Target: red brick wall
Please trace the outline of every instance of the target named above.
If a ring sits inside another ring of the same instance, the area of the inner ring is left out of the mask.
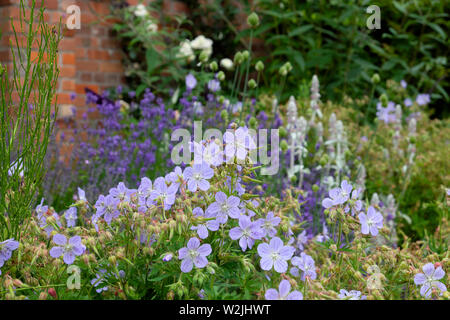
[[[116,86],[123,83],[124,70],[121,62],[122,58],[122,52],[117,40],[111,36],[111,21],[104,21],[105,17],[109,14],[110,0],[44,0],[45,20],[51,24],[57,24],[61,18],[64,25],[67,19],[66,8],[72,4],[79,5],[81,12],[81,29],[67,30],[59,48],[59,62],[60,72],[57,93],[57,100],[60,107],[60,117],[71,117],[72,105],[76,106],[76,118],[81,117],[86,110],[84,90],[87,87],[97,92],[101,92],[105,89]],[[11,61],[9,42],[12,36],[10,24],[10,17],[16,19],[20,13],[19,8],[19,0],[0,0],[0,27],[3,35],[0,44],[0,62],[6,64]],[[169,12],[179,12],[187,9],[184,4],[175,1],[166,1],[164,7]],[[137,5],[139,0],[128,0],[129,5]],[[70,97],[72,93],[76,93],[77,97],[73,102]],[[42,0],[35,1],[39,7]]]
[[[104,90],[122,84],[124,80],[124,69],[122,63],[122,52],[118,40],[111,36],[111,21],[105,21],[105,17],[109,14],[111,0],[44,0],[45,20],[51,24],[57,24],[61,18],[64,26],[67,19],[66,8],[74,4],[80,6],[81,16],[81,30],[65,30],[64,36],[59,48],[59,62],[60,72],[57,91],[57,98],[60,108],[59,116],[63,118],[72,117],[72,106],[76,107],[76,118],[80,119],[87,109],[85,102],[84,88],[89,88],[100,93]],[[9,42],[12,37],[10,25],[10,17],[16,19],[19,14],[19,0],[0,0],[0,29],[3,33],[0,43],[0,63],[10,64],[11,60]],[[163,9],[166,14],[177,14],[182,12],[187,13],[188,8],[185,3],[173,0],[164,0]],[[136,5],[141,2],[148,3],[153,0],[128,0],[129,5]],[[72,93],[77,93],[76,99],[72,101],[70,97]],[[38,8],[42,0],[36,0]],[[244,17],[240,23],[245,22]],[[202,0],[207,2],[212,0]]]
[[[76,4],[81,8],[81,30],[66,30],[59,48],[59,64],[60,72],[57,91],[57,100],[60,107],[60,116],[65,117],[71,114],[71,106],[76,105],[78,118],[86,111],[84,88],[87,87],[100,92],[107,88],[119,85],[123,82],[123,68],[121,62],[121,50],[117,41],[110,36],[110,23],[100,21],[109,13],[110,1],[68,0],[44,0],[45,10],[45,20],[51,24],[57,24],[61,18],[64,26],[67,18],[66,9],[69,5]],[[20,13],[19,8],[19,0],[0,0],[0,27],[3,33],[2,41],[0,43],[0,59],[2,63],[10,62],[11,56],[9,52],[9,41],[12,37],[9,18],[17,18]],[[77,97],[73,102],[70,98],[71,93],[76,93]],[[35,1],[40,7],[41,0]]]

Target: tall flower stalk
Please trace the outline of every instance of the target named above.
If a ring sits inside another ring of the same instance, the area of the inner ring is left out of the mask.
[[[19,20],[16,24],[11,18],[11,26],[15,36],[11,42],[12,71],[2,66],[0,73],[0,145],[0,239],[19,238],[23,222],[30,214],[30,208],[44,175],[44,159],[49,141],[53,128],[56,111],[56,103],[53,108],[58,72],[57,60],[58,54],[58,45],[61,38],[60,28],[51,27],[44,22],[44,9],[42,4],[38,13],[35,9],[36,1],[34,0],[28,9],[22,0],[19,5]],[[36,51],[32,51],[33,47],[37,47]]]

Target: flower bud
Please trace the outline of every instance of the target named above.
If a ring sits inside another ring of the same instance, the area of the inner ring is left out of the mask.
[[[199,56],[199,60],[204,63],[206,63],[208,61],[209,57],[210,54],[206,51],[202,51]]]
[[[249,126],[254,129],[256,129],[256,127],[258,124],[257,119],[255,117],[251,117],[249,120]]]
[[[256,71],[260,72],[264,70],[264,65],[262,61],[258,61],[255,66]]]
[[[388,99],[387,95],[383,93],[380,97],[380,100],[383,107],[387,107],[388,103]]]
[[[243,61],[244,60],[241,52],[237,52],[234,57],[234,62],[236,65],[240,65]]]
[[[223,71],[219,71],[217,74],[217,77],[219,81],[224,81],[226,77],[225,78],[225,73]],[[223,103],[222,101],[221,103]]]
[[[42,292],[39,294],[39,298],[37,299],[42,300],[46,300],[48,296],[48,295],[47,293],[43,291],[44,292]]]
[[[312,191],[315,192],[317,192],[319,190],[319,186],[316,184],[315,183],[312,187]]]
[[[218,65],[216,61],[212,61],[209,66],[212,71],[214,72],[218,70]]]
[[[254,28],[258,27],[260,23],[258,15],[254,12],[252,12],[247,18],[247,23],[250,27],[254,29]]]
[[[117,261],[117,260],[116,256],[112,255],[108,258],[108,261],[111,263],[109,264],[116,265]]]
[[[380,82],[380,77],[378,73],[374,73],[371,79],[371,80],[373,84],[376,84]]]
[[[223,109],[220,114],[221,118],[226,121],[228,120],[228,113],[226,109]]]
[[[57,299],[57,294],[55,289],[53,288],[49,288],[48,290],[48,294],[49,294],[55,299]]]
[[[292,184],[295,184],[297,180],[297,176],[295,175],[294,175],[290,177],[290,180]]]
[[[278,128],[279,130],[279,134],[281,138],[283,138],[287,136],[287,129],[286,131],[285,127],[280,127]]]
[[[250,55],[248,50],[246,50],[242,51],[243,62],[244,61],[248,59]]]
[[[281,139],[280,146],[281,150],[284,152],[286,152],[288,148],[288,144],[286,140],[284,138],[282,141]]]
[[[250,89],[255,89],[257,86],[257,84],[255,80],[254,79],[250,79],[248,82],[248,85]]]

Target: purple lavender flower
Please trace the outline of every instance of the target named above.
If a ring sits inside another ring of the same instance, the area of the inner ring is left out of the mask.
[[[162,260],[165,262],[167,262],[171,260],[172,260],[173,256],[173,255],[172,253],[169,253],[165,254]]]
[[[219,229],[220,225],[219,221],[215,219],[213,220],[209,220],[203,223],[191,227],[191,230],[197,230],[197,232],[198,236],[202,239],[206,239],[208,236],[208,229],[212,231],[216,231]],[[203,209],[199,207],[197,207],[193,209],[193,214],[197,217],[201,217],[207,219],[215,218],[217,216],[216,215],[210,211],[207,210],[205,214],[203,210]]]
[[[19,246],[19,242],[14,240],[13,238],[6,240],[2,242],[0,242],[0,269],[4,264],[5,262],[11,258],[12,254],[12,252],[18,248]],[[0,271],[0,276],[1,274],[1,269]]]
[[[446,286],[438,280],[442,279],[444,277],[445,273],[441,266],[438,266],[435,270],[435,266],[431,263],[427,263],[422,267],[423,273],[419,273],[415,275],[414,279],[414,283],[421,286],[420,293],[423,297],[429,298],[431,297],[432,289],[435,288],[439,290],[441,297],[443,294],[447,290]]]
[[[148,209],[147,205],[148,205],[147,201],[149,196],[150,196],[153,189],[152,181],[148,178],[147,177],[143,177],[137,191],[138,205],[138,211],[140,212],[144,212]],[[154,204],[153,202],[152,205]]]
[[[383,226],[383,216],[378,212],[371,206],[370,205],[367,212],[367,216],[366,214],[362,212],[358,215],[361,225],[361,230],[362,234],[369,234],[369,232],[375,237],[378,233],[378,229],[381,229]]]
[[[382,107],[382,105],[380,101],[377,105],[377,112],[376,114],[378,119],[385,122],[385,124],[387,124],[392,123],[396,121],[396,117],[395,110],[396,112],[395,103],[391,101],[389,101],[387,107]]]
[[[292,292],[290,292],[291,288],[291,285],[288,280],[284,279],[280,282],[278,292],[277,290],[272,288],[267,290],[265,295],[265,299],[268,300],[303,300],[303,296],[302,293],[296,290]]]
[[[205,290],[203,289],[201,289],[198,294],[198,296],[200,299],[204,299],[206,297],[205,292]]]
[[[137,191],[133,189],[128,189],[123,182],[120,182],[116,188],[114,188],[110,189],[109,194],[114,197],[120,200],[121,201],[129,202],[131,200],[131,196]]]
[[[198,143],[194,141],[192,146],[194,154],[194,164],[201,164],[204,162],[212,166],[220,166],[223,162],[223,151],[221,147],[214,142],[210,142],[205,145],[202,143]]]
[[[416,101],[419,106],[425,105],[429,103],[430,101],[430,95],[428,94],[418,94],[416,98]]]
[[[106,199],[104,195],[100,195],[96,202],[94,206],[96,209],[96,215],[100,216],[104,214],[105,209],[106,205],[105,203]]]
[[[75,259],[75,256],[79,256],[83,254],[86,249],[86,247],[82,244],[80,236],[71,237],[68,242],[66,236],[61,234],[57,234],[53,236],[53,242],[60,246],[55,246],[50,250],[50,254],[53,258],[57,258],[64,254],[63,259],[66,264],[69,265],[73,263]]]
[[[147,205],[151,205],[151,202],[155,201],[159,201],[160,204],[164,206],[164,210],[169,210],[175,202],[176,194],[178,190],[177,186],[173,184],[168,187],[164,178],[159,176],[154,183],[154,190],[152,190],[151,194],[147,201]]]
[[[349,184],[347,180],[343,180],[341,183],[340,194],[340,201],[343,203],[345,203],[349,198],[351,194],[352,188],[352,186],[353,185]]]
[[[274,268],[276,272],[281,273],[286,272],[288,266],[287,261],[293,256],[295,249],[291,246],[285,246],[280,238],[276,237],[271,239],[269,244],[265,243],[258,244],[257,250],[259,255],[262,259],[260,261],[260,265],[263,270],[268,271]]]
[[[46,232],[48,237],[50,237],[51,232],[55,229],[54,228],[51,224],[47,223],[47,218],[51,216],[56,220],[56,224],[59,226],[61,226],[60,220],[59,219],[59,215],[55,212],[49,211],[51,210],[46,210],[45,212],[37,216],[39,223],[40,227],[44,229]],[[41,210],[43,209],[42,207]]]
[[[35,208],[35,212],[36,212],[38,218],[44,214],[48,211],[48,206],[44,206],[43,204],[44,200],[44,198],[42,198],[40,204]]]
[[[278,226],[281,221],[281,218],[274,215],[273,211],[269,211],[265,219],[262,218],[258,220],[260,220],[262,229],[264,233],[263,237],[264,236],[274,237],[276,235],[277,231],[275,227]]]
[[[214,170],[208,166],[205,162],[201,164],[194,164],[193,167],[187,167],[184,171],[183,175],[187,182],[188,190],[192,192],[196,192],[198,187],[201,191],[206,191],[210,188],[210,184],[208,180],[214,176]]]
[[[400,85],[403,87],[401,88],[406,88],[407,86],[407,82],[406,81],[402,79],[400,82]]]
[[[338,297],[342,299],[349,300],[366,300],[366,296],[361,296],[361,292],[356,290],[351,290],[349,293],[347,290],[343,289],[341,289],[339,294]]]
[[[245,216],[241,216],[239,219],[239,226],[231,229],[229,233],[231,239],[235,240],[239,239],[239,244],[242,250],[245,252],[247,248],[251,249],[254,245],[255,241],[261,239],[264,234],[263,229],[262,231],[260,222],[252,222],[249,217]]]
[[[149,178],[145,177],[143,177],[137,191],[137,194],[138,198],[148,198],[150,195],[152,190],[153,190],[152,186],[152,182]]]
[[[219,91],[221,88],[220,83],[221,82],[215,79],[213,79],[208,82],[207,86],[210,91],[213,92]]]
[[[240,160],[245,160],[247,155],[248,151],[253,150],[257,148],[256,144],[249,132],[247,127],[240,127],[233,133],[229,131],[224,134],[223,138],[226,144],[225,149],[225,153],[228,162],[235,157]]]
[[[362,190],[361,188],[357,188],[359,189],[354,189],[352,193],[351,198],[354,202],[352,205],[347,205],[345,208],[345,212],[347,213],[350,209],[351,207],[352,214],[353,216],[361,211],[363,206],[363,202],[360,200],[358,200]]]
[[[215,196],[216,201],[209,205],[206,211],[210,211],[213,214],[217,214],[217,220],[223,224],[227,222],[229,216],[235,219],[239,219],[240,215],[239,204],[240,204],[240,200],[238,197],[234,196],[227,197],[225,193],[221,191],[218,191]]]
[[[340,188],[333,188],[333,189],[329,191],[329,198],[327,198],[323,199],[322,204],[322,206],[326,209],[328,209],[340,203],[341,203],[340,190]]]
[[[187,273],[191,271],[194,264],[198,268],[204,268],[208,263],[207,257],[212,251],[210,244],[204,244],[200,246],[200,242],[198,238],[192,237],[188,242],[187,247],[184,247],[179,250],[179,259],[182,260],[181,267],[181,272]]]
[[[173,184],[179,188],[180,184],[183,182],[184,178],[183,172],[181,168],[182,167],[176,166],[174,170],[168,174],[167,174],[165,178],[167,182]]]
[[[104,217],[105,220],[109,225],[114,217],[114,219],[116,218],[120,215],[120,211],[118,210],[118,206],[120,202],[119,198],[117,198],[110,194],[111,195],[106,196],[105,200]]]
[[[185,79],[185,82],[187,89],[192,90],[196,87],[197,83],[197,81],[195,77],[191,74],[188,74]]]
[[[88,202],[86,197],[85,192],[84,190],[78,187],[78,200],[84,202]]]
[[[97,273],[95,278],[91,280],[91,285],[92,285],[96,288],[96,292],[99,293],[103,292],[101,291],[106,291],[108,290],[108,286],[104,286],[97,288],[100,284],[104,283],[106,271],[105,269],[101,269],[100,268],[99,273]]]
[[[307,233],[306,235],[306,230],[304,230],[299,234],[298,235],[296,241],[296,246],[300,252],[304,250],[304,245],[306,245],[309,239],[308,238]]]
[[[351,184],[349,184],[347,180],[343,180],[341,183],[341,187],[335,188],[329,191],[329,194],[330,198],[325,198],[322,202],[323,207],[327,209],[333,206],[344,204],[349,198],[352,190],[352,188]]]
[[[77,208],[75,207],[71,207],[65,212],[64,216],[66,220],[68,228],[69,227],[75,227],[77,219]]]
[[[406,98],[404,101],[405,108],[406,107],[408,107],[412,106],[413,103],[411,99],[410,98]]]
[[[299,274],[299,269],[302,271],[301,278],[302,281],[305,281],[306,277],[308,277],[313,280],[315,280],[317,276],[315,269],[315,263],[312,257],[302,252],[300,256],[301,257],[293,257],[291,261],[292,265],[296,266],[297,267],[291,268],[291,273],[296,276],[300,275]]]

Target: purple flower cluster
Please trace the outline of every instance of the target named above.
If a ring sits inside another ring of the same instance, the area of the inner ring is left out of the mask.
[[[4,263],[10,259],[12,255],[12,252],[18,248],[19,246],[19,242],[14,240],[15,239],[8,239],[0,243],[0,269],[4,264]],[[0,276],[1,274],[1,268],[0,270]]]
[[[377,102],[377,110],[376,115],[379,120],[384,122],[386,124],[392,123],[396,122],[396,112],[395,103],[391,101],[389,101],[386,107],[382,106],[381,102]]]

